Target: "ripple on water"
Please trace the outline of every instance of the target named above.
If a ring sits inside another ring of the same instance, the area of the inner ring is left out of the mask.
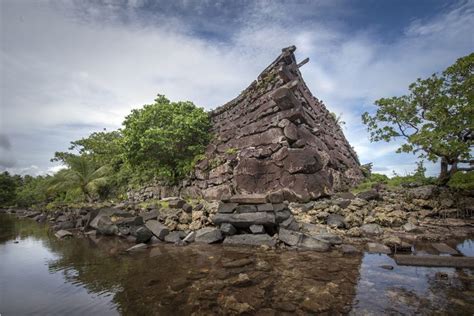
[[[368,314],[399,313],[405,314],[428,313],[435,311],[464,314],[474,310],[473,293],[474,287],[472,271],[464,269],[446,269],[397,266],[390,256],[371,254],[344,256],[337,252],[324,253],[289,251],[267,251],[255,248],[226,247],[215,245],[192,245],[185,247],[161,245],[141,253],[131,255],[121,252],[130,245],[118,238],[106,238],[58,240],[51,235],[46,228],[29,221],[7,220],[0,215],[0,251],[1,313],[7,315],[37,314],[100,315],[172,314],[177,315],[196,313],[198,315],[252,313],[256,314],[289,313],[298,314],[337,313]],[[466,255],[472,251],[472,243],[464,243],[457,248]],[[17,244],[13,243],[14,238],[21,241]],[[387,270],[390,265],[394,270]]]

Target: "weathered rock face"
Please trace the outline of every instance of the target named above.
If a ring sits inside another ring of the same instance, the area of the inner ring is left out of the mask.
[[[201,194],[208,199],[226,199],[235,194],[251,194],[262,193],[267,194],[282,190],[286,200],[295,201],[308,201],[347,187],[359,181],[362,177],[356,154],[348,143],[334,118],[321,101],[313,97],[303,80],[293,53],[296,47],[289,47],[269,66],[260,75],[254,82],[235,99],[211,112],[215,138],[206,150],[206,158],[199,163],[195,171],[193,185],[200,188]]]

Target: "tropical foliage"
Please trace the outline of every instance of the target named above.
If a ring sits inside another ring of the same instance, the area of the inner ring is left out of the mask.
[[[13,176],[7,173],[0,174],[0,206],[12,205],[27,206],[36,204],[90,201],[109,198],[123,198],[130,187],[142,185],[146,182],[156,180],[174,183],[187,175],[192,168],[194,163],[202,154],[210,138],[210,121],[207,113],[190,102],[173,102],[159,94],[154,103],[132,111],[125,119],[122,129],[111,131],[105,130],[93,133],[87,137],[72,142],[67,151],[56,152],[51,160],[62,164],[64,168],[52,176],[25,177]]]
[[[66,158],[65,162],[68,168],[58,172],[52,180],[49,187],[49,191],[57,192],[66,191],[64,192],[72,191],[81,192],[87,201],[92,201],[94,194],[102,192],[100,191],[107,186],[107,177],[111,172],[109,165],[103,165],[101,166],[92,159],[86,155],[80,156],[71,155]]]
[[[18,184],[12,176],[7,172],[4,172],[0,174],[0,205],[3,205],[8,204],[14,201],[15,197],[15,191]]]
[[[124,122],[123,137],[124,152],[126,161],[136,170],[157,170],[159,176],[173,182],[187,175],[191,169],[195,156],[202,153],[210,138],[210,121],[207,113],[202,109],[197,107],[191,102],[172,102],[163,95],[159,95],[154,104],[146,105],[140,109],[134,110],[126,118]]]
[[[376,101],[377,109],[375,114],[371,115],[367,112],[361,116],[369,131],[371,141],[390,141],[399,138],[405,141],[396,152],[412,152],[433,162],[440,161],[440,173],[439,180],[445,184],[457,171],[472,170],[474,137],[474,53],[459,59],[441,74],[434,74],[426,79],[419,79],[409,86],[410,94],[398,97],[382,98]],[[461,163],[469,163],[470,167],[462,167]]]

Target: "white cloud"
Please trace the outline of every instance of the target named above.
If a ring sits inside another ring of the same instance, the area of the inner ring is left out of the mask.
[[[307,4],[259,1],[252,3],[238,19],[240,28],[235,30],[224,24],[216,26],[210,22],[204,29],[220,27],[229,35],[227,42],[196,36],[193,28],[177,17],[164,15],[149,17],[154,23],[143,22],[137,12],[147,1],[127,1],[126,11],[112,0],[103,8],[90,2],[47,2],[3,1],[2,5],[1,86],[1,132],[12,136],[11,151],[18,168],[35,165],[44,172],[50,167],[48,160],[55,150],[65,150],[69,142],[102,127],[117,128],[130,109],[153,101],[155,93],[163,93],[173,100],[190,100],[210,110],[236,96],[270,63],[284,46],[296,44],[300,58],[310,57],[311,62],[302,68],[303,75],[315,96],[323,100],[331,111],[340,114],[346,123],[345,134],[358,151],[362,162],[374,161],[383,164],[388,161],[394,146],[369,144],[365,130],[360,122],[360,114],[370,108],[374,99],[404,93],[407,85],[415,79],[443,69],[458,57],[471,51],[473,40],[469,35],[474,27],[473,2],[468,2],[432,19],[414,21],[399,38],[388,42],[367,30],[349,33],[340,22],[325,23],[322,19],[307,21]],[[348,15],[353,13],[338,2],[316,1],[317,14],[323,17],[329,12]],[[200,4],[182,2],[201,17]]]

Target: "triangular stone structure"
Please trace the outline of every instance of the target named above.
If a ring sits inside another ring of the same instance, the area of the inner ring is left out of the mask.
[[[194,196],[200,195],[207,199],[224,200],[239,194],[277,194],[290,201],[306,201],[330,194],[336,191],[345,189],[359,182],[363,178],[357,155],[346,139],[334,116],[327,110],[323,103],[313,96],[304,82],[299,69],[307,60],[297,64],[294,54],[296,48],[292,46],[282,50],[281,55],[261,73],[255,81],[236,98],[211,112],[214,138],[206,150],[206,158],[198,163],[193,176],[182,189],[182,194]]]

